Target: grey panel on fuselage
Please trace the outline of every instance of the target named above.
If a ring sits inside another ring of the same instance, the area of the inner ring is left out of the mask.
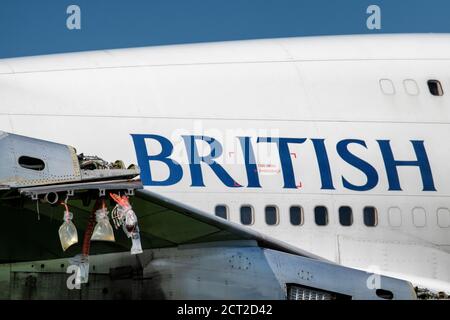
[[[81,177],[75,150],[67,145],[59,144],[18,135],[10,134],[0,131],[0,163],[0,185],[5,185],[11,187],[16,187],[75,181],[79,181]],[[44,167],[38,170],[34,170],[22,167],[19,163],[19,158],[23,156],[34,158],[43,161]]]

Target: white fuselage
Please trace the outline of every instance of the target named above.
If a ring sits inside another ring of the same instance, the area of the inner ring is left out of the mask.
[[[230,220],[241,224],[241,206],[250,206],[254,212],[250,227],[344,265],[403,278],[424,287],[450,292],[450,68],[450,35],[397,35],[393,36],[346,36],[248,41],[116,50],[0,60],[0,130],[71,145],[86,154],[97,155],[110,161],[120,159],[127,163],[139,163],[143,181],[147,188],[212,213],[218,205],[226,206]],[[376,226],[366,226],[362,213],[366,207],[375,207]],[[351,207],[351,226],[343,226],[339,218],[339,207]],[[291,206],[300,206],[303,216],[300,226],[291,224],[290,211]],[[316,206],[327,207],[327,224],[322,226],[316,223]],[[438,80],[443,89],[444,96],[431,95],[427,80]],[[275,207],[275,222],[266,220],[266,206]]]

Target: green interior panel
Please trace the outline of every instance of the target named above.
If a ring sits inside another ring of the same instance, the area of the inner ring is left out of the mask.
[[[81,253],[84,233],[95,201],[91,201],[86,207],[81,200],[69,200],[68,205],[74,217],[73,222],[77,228],[79,242],[64,252],[61,247],[58,235],[59,228],[63,221],[64,208],[60,205],[50,205],[22,198],[0,200],[0,212],[2,219],[0,226],[0,263],[54,259],[74,256]],[[138,193],[131,200],[134,210],[138,217],[141,234],[141,241],[143,249],[161,248],[175,246],[180,244],[243,239],[245,238],[227,227],[191,212],[185,208],[144,193]],[[126,237],[122,229],[115,230],[115,242],[91,242],[90,254],[99,254],[131,250],[131,240]],[[110,211],[114,204],[110,201],[109,207]]]

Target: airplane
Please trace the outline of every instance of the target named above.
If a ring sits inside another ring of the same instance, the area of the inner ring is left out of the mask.
[[[130,240],[116,236],[116,244],[92,241],[89,272],[94,287],[129,297],[119,279],[139,279],[139,297],[166,298],[275,298],[306,297],[367,299],[416,298],[425,292],[435,298],[450,293],[450,148],[445,138],[450,134],[449,90],[450,86],[450,34],[385,34],[281,38],[120,49],[14,58],[0,60],[0,143],[2,164],[0,175],[2,213],[12,220],[2,228],[4,284],[17,290],[8,291],[8,298],[24,297],[15,281],[26,287],[50,279],[65,283],[67,258],[82,249],[79,243],[62,254],[56,232],[64,212],[57,202],[75,196],[69,203],[77,229],[87,225],[97,192],[106,199],[109,193],[129,194],[139,222],[143,253],[137,264],[135,257],[124,251]],[[26,224],[26,241],[6,228]],[[64,288],[56,292],[71,298],[78,294]],[[85,297],[97,297],[91,289],[87,289]],[[48,297],[49,292],[41,291],[40,297]],[[117,205],[109,198],[109,207]]]

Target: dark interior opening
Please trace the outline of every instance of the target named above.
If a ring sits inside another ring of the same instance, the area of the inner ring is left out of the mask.
[[[381,298],[384,299],[388,300],[392,300],[394,295],[393,294],[392,292],[387,290],[381,289],[377,289],[376,291],[376,295]]]
[[[318,206],[314,208],[315,217],[315,221],[318,226],[326,226],[328,223],[328,212],[326,207],[324,206]]]
[[[341,206],[339,209],[339,220],[341,225],[344,226],[351,226],[353,222],[353,220],[352,209],[348,206]]]
[[[377,224],[377,212],[375,208],[370,206],[363,208],[363,210],[364,224],[369,227],[375,227]]]
[[[248,206],[242,206],[240,210],[241,222],[244,225],[249,225],[253,224],[253,212],[252,207]]]
[[[303,224],[303,220],[302,209],[300,206],[291,206],[290,209],[290,223],[295,226],[301,225]]]
[[[439,80],[428,80],[428,86],[430,93],[434,96],[443,96],[443,89],[441,84]]]
[[[24,168],[27,169],[38,171],[40,171],[44,170],[45,166],[45,164],[43,160],[37,158],[26,156],[20,156],[18,160],[19,165]]]
[[[219,205],[215,207],[215,214],[216,216],[227,220],[228,218],[228,211],[226,206],[222,205]]]
[[[265,216],[266,224],[269,225],[275,225],[278,223],[277,212],[277,208],[274,206],[267,206],[265,209]]]

